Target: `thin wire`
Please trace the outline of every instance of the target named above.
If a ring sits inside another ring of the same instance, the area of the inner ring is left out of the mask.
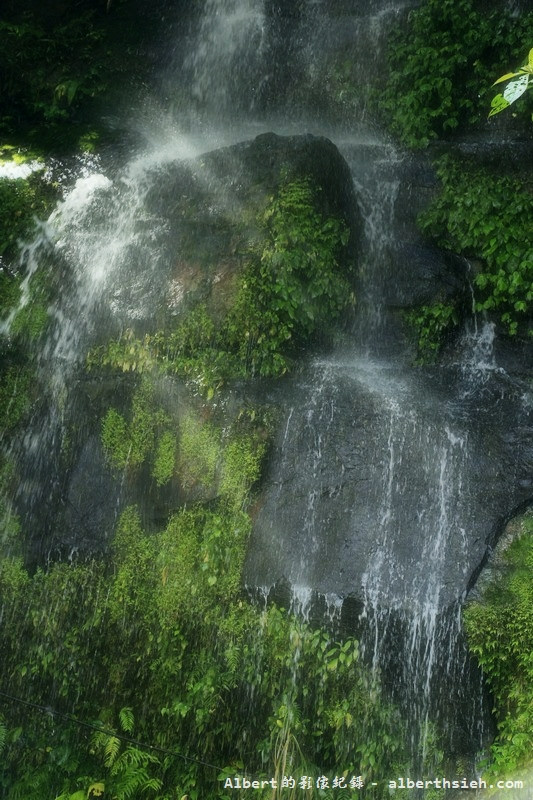
[[[87,728],[136,746],[145,749],[180,758],[186,761],[217,770],[220,772],[224,771],[224,768],[209,763],[160,746],[148,744],[139,740],[125,736],[95,724],[80,720],[70,715],[57,711],[49,706],[45,706],[14,696],[0,690],[0,697],[4,697],[11,701],[36,709],[42,712],[75,724],[81,727]]]

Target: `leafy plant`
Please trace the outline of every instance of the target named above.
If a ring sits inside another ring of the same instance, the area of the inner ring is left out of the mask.
[[[42,176],[38,173],[34,173],[27,178],[8,179],[4,177],[0,178],[0,254],[11,258],[16,254],[19,240],[24,240],[30,236],[35,226],[34,219],[38,216],[44,216],[50,209],[51,195],[55,194],[42,180]]]
[[[289,368],[291,354],[320,334],[324,336],[331,324],[354,299],[342,260],[350,230],[337,218],[323,218],[315,206],[315,189],[306,177],[283,181],[276,197],[270,200],[260,220],[263,232],[260,243],[251,247],[247,266],[240,279],[234,302],[218,331],[205,306],[200,304],[189,313],[172,333],[147,334],[139,341],[129,330],[122,339],[92,351],[88,358],[88,366],[107,365],[129,371],[145,372],[154,369],[180,375],[210,399],[225,381],[238,377],[283,375]]]
[[[182,484],[187,487],[198,485],[205,487],[214,487],[217,467],[222,457],[221,432],[208,421],[203,421],[191,413],[187,413],[180,421],[178,465],[178,470]]]
[[[410,147],[425,147],[431,140],[482,120],[487,96],[479,91],[487,76],[506,66],[516,52],[522,50],[533,37],[533,13],[527,12],[517,18],[500,9],[488,11],[471,0],[426,0],[421,6],[410,11],[406,24],[401,26],[391,38],[388,61],[389,65],[388,81],[379,101],[379,105],[390,128]]]
[[[129,423],[114,407],[109,409],[102,422],[102,444],[112,465],[121,470],[128,468],[133,469],[141,465],[149,456],[154,454],[157,432],[169,423],[169,416],[155,405],[153,384],[149,378],[144,378],[133,396],[131,414]],[[168,471],[170,462],[169,439],[158,441],[157,465],[156,480],[161,479],[166,475],[168,481]]]
[[[152,475],[155,479],[158,486],[164,485],[170,481],[175,471],[176,459],[177,439],[175,434],[171,431],[165,431],[158,440],[156,450],[154,464],[152,468]]]
[[[458,315],[454,303],[436,303],[432,305],[425,305],[409,311],[405,314],[406,319],[416,332],[417,340],[417,359],[419,363],[430,363],[434,361],[443,343],[446,334],[458,324]]]
[[[342,249],[348,242],[349,231],[340,220],[333,218],[323,219],[314,207],[313,188],[308,178],[300,178],[282,184],[276,197],[272,198],[262,218],[268,234],[258,261],[253,260],[244,276],[233,308],[228,316],[224,334],[245,370],[251,374],[278,375],[288,370],[288,365],[285,353],[309,340],[314,333],[337,318],[350,301],[351,292],[347,279],[340,268],[338,260]]]
[[[505,82],[508,82],[505,90],[494,97],[491,102],[491,110],[488,117],[490,117],[502,111],[521,97],[527,90],[533,86],[533,48],[529,52],[528,63],[522,66],[517,72],[507,73],[499,78],[492,86]]]
[[[17,426],[24,417],[30,406],[30,390],[32,375],[30,369],[10,365],[2,375],[2,381],[0,385],[0,430],[6,431]]]
[[[465,608],[464,618],[470,646],[482,667],[493,693],[499,734],[492,748],[492,761],[489,771],[491,775],[507,774],[528,763],[533,751],[533,735],[531,724],[533,713],[533,587],[530,574],[533,568],[533,517],[527,516],[521,520],[519,534],[505,551],[501,568],[492,582],[485,586],[480,598]]]
[[[438,163],[437,173],[442,183],[441,193],[426,211],[419,216],[419,223],[423,231],[431,235],[440,246],[480,262],[473,279],[476,295],[476,310],[496,313],[504,330],[513,335],[527,330],[533,297],[533,242],[526,222],[533,216],[533,198],[526,185],[517,178],[504,177],[488,168],[482,168],[466,160],[443,157]]]

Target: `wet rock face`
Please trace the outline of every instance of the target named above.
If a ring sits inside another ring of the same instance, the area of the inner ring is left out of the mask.
[[[323,595],[352,596],[360,605],[372,598],[383,608],[408,613],[430,606],[440,611],[459,602],[476,577],[488,547],[500,531],[505,518],[532,494],[525,477],[530,474],[533,444],[516,388],[494,381],[493,386],[470,387],[473,397],[463,403],[466,387],[464,374],[451,368],[436,376],[407,375],[396,367],[348,354],[343,360],[317,363],[283,397],[285,412],[255,522],[246,571],[246,584],[269,588],[284,582],[311,588]]]

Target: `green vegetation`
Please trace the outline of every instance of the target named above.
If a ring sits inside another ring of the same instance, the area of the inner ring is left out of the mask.
[[[21,368],[11,364],[2,375],[2,380],[0,384],[0,431],[4,432],[16,427],[23,419],[30,406],[30,397],[31,373],[28,368]]]
[[[525,516],[519,523],[518,534],[504,553],[502,566],[490,584],[484,586],[481,597],[466,608],[464,618],[470,646],[482,667],[493,694],[499,735],[492,747],[492,758],[489,769],[491,775],[504,775],[530,763],[533,746],[533,730],[531,724],[533,717],[533,586],[531,578],[533,567],[533,516]]]
[[[493,85],[507,82],[507,85],[503,92],[496,95],[491,102],[491,109],[489,117],[494,115],[509,107],[513,103],[521,97],[529,89],[533,88],[533,49],[529,50],[528,63],[523,65],[517,72],[507,73],[499,78]]]
[[[476,297],[476,310],[494,313],[506,332],[512,335],[527,332],[531,317],[531,305],[533,298],[533,242],[529,222],[533,216],[533,197],[526,184],[517,178],[503,177],[491,169],[478,166],[467,160],[444,157],[439,162],[437,172],[442,184],[441,193],[419,220],[422,230],[433,237],[440,246],[481,262],[473,277]]]
[[[182,484],[188,487],[192,487],[199,484],[205,487],[209,487],[214,483],[218,464],[221,458],[221,432],[207,421],[202,422],[197,416],[189,413],[180,420],[180,430],[178,468]]]
[[[161,436],[158,442],[152,471],[152,475],[155,479],[158,486],[164,485],[170,481],[175,471],[177,442],[175,434],[171,431],[166,431]]]
[[[0,456],[0,545],[3,553],[7,553],[20,552],[20,523],[18,517],[13,511],[12,504],[9,497],[9,487],[13,480],[14,470],[13,463],[4,456]]]
[[[0,73],[2,77],[2,93],[0,99],[0,135],[16,145],[31,143],[40,150],[92,149],[100,133],[101,125],[89,119],[96,101],[111,92],[126,79],[133,83],[145,68],[144,60],[138,58],[137,51],[143,36],[157,25],[157,11],[126,0],[116,0],[112,3],[101,0],[50,0],[46,3],[37,3],[33,0],[4,0],[0,23]]]
[[[218,330],[203,304],[194,308],[173,332],[148,334],[140,341],[129,330],[122,339],[93,351],[88,358],[88,366],[107,365],[127,371],[143,372],[155,368],[185,378],[210,399],[225,381],[238,377],[283,375],[289,368],[291,355],[318,336],[324,336],[331,325],[354,298],[341,264],[343,249],[348,241],[349,231],[339,219],[321,217],[315,206],[316,190],[306,178],[283,181],[276,197],[272,198],[261,217],[263,239],[250,251],[248,264],[240,278],[233,304]]]
[[[484,5],[471,0],[427,0],[418,8],[410,11],[407,25],[400,28],[392,38],[389,54],[389,78],[380,100],[381,110],[392,131],[411,147],[426,146],[431,140],[476,123],[486,117],[490,76],[501,72],[516,57],[516,53],[527,52],[533,37],[533,12],[526,12],[515,18],[508,10],[496,9],[488,12]]]
[[[3,643],[4,691],[68,713],[107,731],[88,731],[66,721],[6,701],[3,707],[4,757],[0,771],[0,786],[6,800],[30,796],[78,798],[96,784],[124,799],[143,787],[143,796],[164,799],[187,793],[192,798],[222,798],[224,776],[246,773],[266,777],[309,774],[335,774],[339,766],[367,780],[385,774],[402,762],[402,724],[398,713],[386,703],[360,662],[356,640],[334,641],[325,630],[313,629],[272,605],[266,612],[250,606],[240,595],[241,573],[251,520],[236,503],[242,486],[229,494],[213,505],[178,511],[161,531],[148,534],[143,529],[137,509],[125,509],[115,532],[112,565],[96,562],[76,565],[58,564],[29,576],[18,559],[4,557],[0,564],[0,601],[4,610]],[[134,731],[135,738],[194,760],[151,752],[119,738]],[[248,485],[254,480],[256,465],[249,466]],[[218,766],[215,770],[193,759]],[[371,787],[364,796],[375,797]]]
[[[304,178],[285,182],[265,210],[262,221],[267,235],[258,260],[252,263],[243,276],[234,306],[227,317],[225,337],[247,374],[271,376],[282,374],[288,367],[286,353],[290,348],[308,342],[313,335],[338,317],[349,301],[350,286],[338,262],[343,248],[348,242],[349,232],[342,222],[334,218],[323,219],[314,206],[314,190],[309,180]]]
[[[32,275],[24,281],[24,271],[17,262],[21,243],[31,241],[36,230],[36,220],[46,217],[56,199],[56,188],[43,178],[42,170],[31,174],[26,178],[11,179],[0,177],[0,254],[6,266],[0,268],[0,320],[10,319],[9,336],[2,341],[3,351],[8,350],[20,362],[30,362],[32,357],[28,350],[29,343],[43,335],[49,321],[48,308],[51,297],[50,275],[46,269]]]
[[[269,414],[250,419],[245,415],[237,419],[223,431],[206,418],[190,410],[183,414],[176,423],[155,401],[154,385],[146,374],[133,395],[129,421],[113,407],[109,409],[102,420],[101,441],[109,462],[115,469],[135,472],[144,464],[150,464],[150,473],[158,487],[165,485],[175,477],[183,489],[203,498],[218,496],[236,512],[245,506],[251,488],[260,478],[260,469],[267,447],[266,439],[270,432]]]
[[[153,383],[146,377],[140,384],[133,397],[130,423],[124,417],[113,408],[109,409],[103,420],[102,427],[102,444],[112,465],[116,468],[122,470],[129,468],[134,469],[142,464],[150,454],[153,454],[157,436],[162,427],[169,424],[169,417],[163,410],[155,407]],[[168,464],[164,464],[160,461],[164,454],[160,452],[161,442],[160,438],[156,459],[159,457],[158,474],[168,469]]]
[[[436,358],[448,333],[457,326],[459,319],[455,304],[437,302],[433,304],[421,306],[406,312],[405,317],[408,323],[415,330],[417,345],[417,363],[422,364],[432,363]]]

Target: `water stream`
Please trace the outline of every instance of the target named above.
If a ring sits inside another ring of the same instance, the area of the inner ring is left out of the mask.
[[[375,69],[386,24],[409,4],[381,5],[364,13],[329,18],[322,2],[309,2],[294,21],[295,36],[282,29],[292,17],[268,16],[265,0],[207,0],[195,49],[184,59],[192,94],[192,107],[183,111],[185,133],[155,135],[145,153],[136,156],[121,174],[104,174],[98,167],[76,180],[33,244],[24,249],[27,280],[48,261],[50,249],[64,265],[70,285],[52,311],[52,333],[39,357],[39,374],[47,399],[16,446],[24,477],[18,490],[29,522],[42,531],[41,509],[56,495],[54,469],[48,466],[58,457],[59,433],[79,360],[100,337],[94,320],[104,318],[119,333],[133,319],[149,320],[158,289],[146,290],[161,258],[161,223],[146,212],[145,199],[161,166],[264,131],[325,133],[337,143],[351,170],[364,224],[358,279],[358,315],[350,335],[337,351],[310,361],[282,401],[284,411],[267,486],[251,542],[245,576],[248,587],[265,607],[275,586],[284,580],[290,588],[290,610],[305,620],[316,620],[312,605],[320,598],[323,619],[335,630],[343,629],[360,636],[364,658],[408,718],[414,765],[422,769],[433,725],[446,732],[451,750],[468,754],[473,760],[486,741],[485,709],[479,676],[468,660],[462,634],[460,612],[474,568],[481,559],[488,537],[477,517],[485,499],[477,473],[483,448],[478,422],[460,407],[465,397],[470,402],[498,370],[493,349],[494,328],[481,322],[465,333],[457,382],[449,391],[413,368],[397,314],[383,301],[399,263],[396,216],[403,156],[376,129],[336,130],[329,120],[316,119],[308,108],[303,120],[273,101],[277,85],[291,86],[284,67],[312,79],[326,53],[319,47],[324,25],[324,43],[342,34],[374,48],[366,66]],[[287,64],[271,61],[290,39]],[[486,486],[496,480],[494,467],[487,466]],[[2,322],[1,332],[7,335],[15,313]],[[196,118],[202,133],[190,133]],[[28,302],[28,292],[22,291],[21,306]]]

